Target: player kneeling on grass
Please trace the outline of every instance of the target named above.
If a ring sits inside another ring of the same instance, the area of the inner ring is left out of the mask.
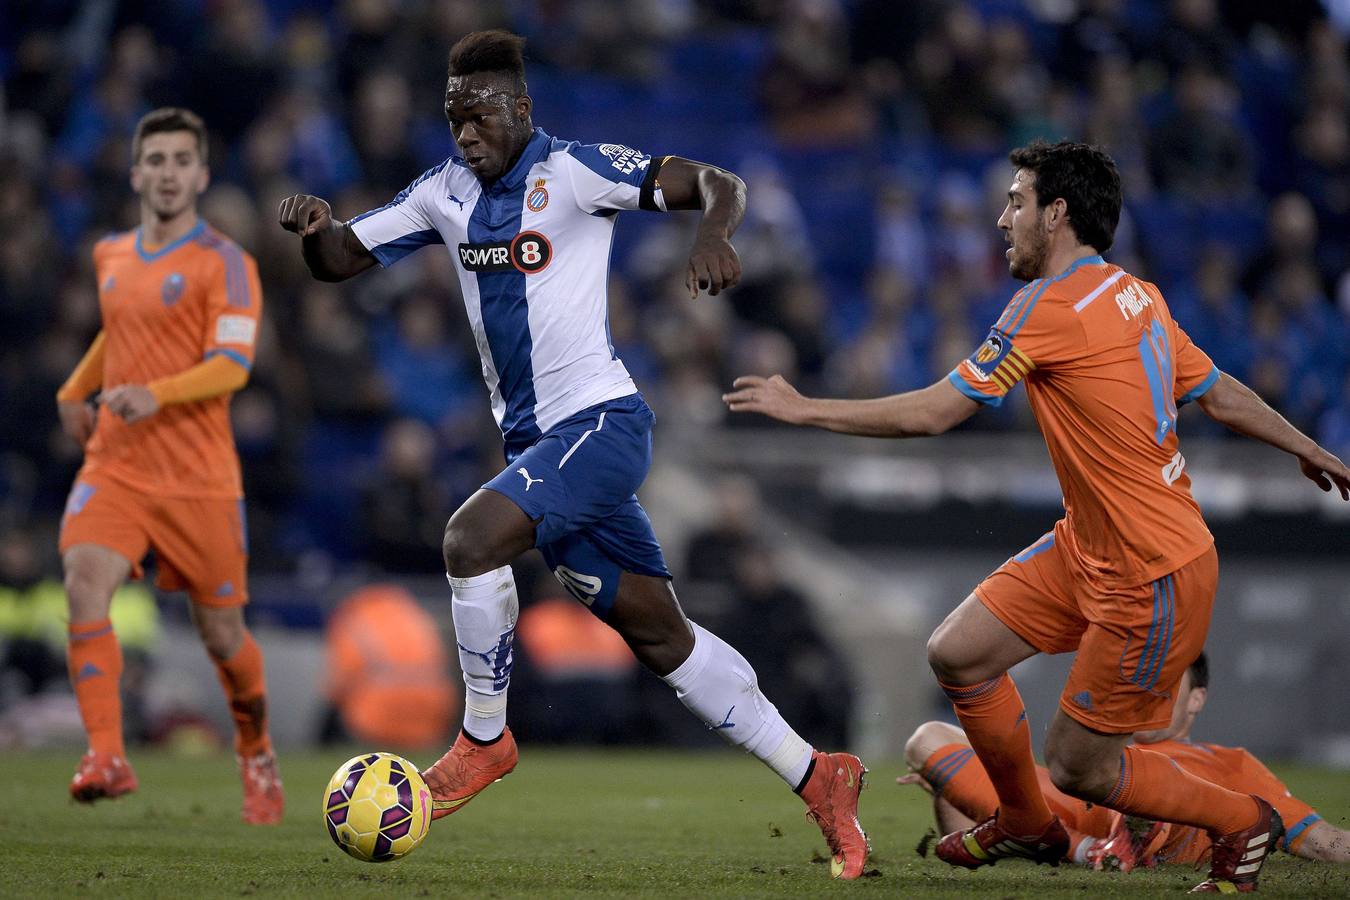
[[[764,762],[801,796],[832,851],[834,877],[858,878],[869,851],[856,814],[864,769],[853,754],[817,752],[792,729],[761,690],[752,667],[734,648],[683,616],[653,528],[635,493],[650,468],[654,417],[607,338],[607,275],[616,214],[623,210],[703,210],[686,274],[691,300],[704,288],[715,294],[739,281],[740,263],[729,239],[744,215],[745,187],[738,177],[712,166],[675,157],[654,157],[619,144],[580,145],[551,137],[533,126],[522,57],[524,39],[500,30],[469,34],[452,47],[444,110],[460,153],[431,169],[386,205],[342,224],[325,201],[305,194],[286,199],[278,212],[282,226],[301,235],[303,256],[316,278],[339,282],[377,265],[391,265],[424,245],[444,244],[457,273],[505,448],[506,467],[456,511],[445,529],[444,560],[452,591],[452,614],[467,691],[463,731],[449,752],[423,774],[435,800],[435,817],[451,814],[516,766],[517,748],[505,721],[518,602],[510,561],[534,546],[568,592],[621,635],[641,662],[670,685],[684,705],[717,734]]]
[[[1134,743],[1163,754],[1190,773],[1231,790],[1267,797],[1288,825],[1277,846],[1292,854],[1312,860],[1350,863],[1350,833],[1327,822],[1305,802],[1297,798],[1253,755],[1242,749],[1191,741],[1191,728],[1208,699],[1208,665],[1204,653],[1185,672],[1178,687],[1171,721],[1166,728],[1134,734]],[[1129,816],[1071,797],[1055,787],[1045,766],[1037,766],[1038,781],[1048,804],[1071,837],[1065,860],[1098,868],[1117,868],[1124,871],[1166,863],[1197,863],[1209,854],[1212,841],[1205,830],[1176,823],[1161,823]],[[932,795],[937,827],[944,832],[962,831],[994,814],[999,802],[993,785],[961,729],[941,721],[922,724],[906,743],[905,755],[912,772],[897,779],[898,784],[917,784]]]
[[[1037,142],[1011,153],[1014,174],[998,225],[1005,235],[1010,274],[1030,283],[1015,294],[981,346],[942,380],[922,390],[862,401],[805,398],[780,376],[739,378],[724,399],[731,409],[851,434],[897,438],[941,434],[986,405],[997,405],[1022,381],[1060,483],[1066,515],[1048,532],[985,579],[940,625],[928,642],[929,663],[998,793],[998,812],[969,830],[950,833],[937,844],[937,856],[954,865],[973,869],[1012,856],[1057,864],[1068,850],[1069,836],[1043,798],[1032,757],[1029,722],[1008,669],[1035,654],[1078,652],[1045,744],[1051,782],[1067,794],[1132,816],[1205,828],[1214,841],[1209,875],[1197,892],[1255,891],[1260,866],[1282,833],[1280,816],[1267,800],[1220,787],[1178,768],[1165,755],[1129,742],[1133,733],[1167,726],[1179,679],[1204,646],[1218,577],[1217,553],[1190,487],[1176,433],[1177,407],[1193,400],[1213,419],[1294,455],[1305,477],[1350,501],[1350,469],[1286,421],[1244,385],[1218,369],[1172,318],[1159,288],[1106,261],[1123,204],[1116,164],[1102,150],[1075,142]]]
[[[130,576],[139,578],[142,559],[154,549],[160,588],[188,591],[193,620],[216,667],[236,724],[235,745],[244,786],[243,819],[254,825],[280,822],[285,800],[267,729],[263,658],[242,617],[247,597],[247,541],[240,469],[229,422],[229,397],[246,383],[251,366],[262,300],[255,262],[242,249],[197,217],[197,200],[208,184],[206,131],[199,117],[184,109],[164,108],[143,116],[133,138],[132,186],[140,198],[141,226],[103,239],[93,249],[103,329],[57,396],[62,427],[85,451],[85,461],[70,494],[61,525],[60,542],[70,614],[68,661],[70,675],[90,745],[69,788],[82,803],[129,793],[138,786],[123,747],[119,685],[123,656],[108,616],[113,593]],[[87,398],[100,387],[96,408]]]

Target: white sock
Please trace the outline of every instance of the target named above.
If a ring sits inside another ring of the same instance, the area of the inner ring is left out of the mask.
[[[795,789],[806,773],[813,749],[791,729],[775,707],[760,690],[752,667],[735,649],[696,623],[690,622],[695,636],[694,647],[689,657],[663,680],[675,690],[682,703],[712,730],[716,730],[723,738],[757,757]]]
[[[506,721],[507,692],[513,661],[512,647],[519,606],[512,568],[505,566],[483,574],[466,578],[447,577],[452,589],[452,615],[466,689],[463,728],[468,735],[483,741],[491,740],[503,733]]]

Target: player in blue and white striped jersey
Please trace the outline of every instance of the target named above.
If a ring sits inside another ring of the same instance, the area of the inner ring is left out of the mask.
[[[741,265],[729,239],[745,213],[745,186],[737,176],[716,167],[671,156],[658,159],[620,144],[585,145],[555,139],[533,126],[522,57],[523,38],[499,30],[469,34],[451,49],[445,112],[460,153],[425,173],[386,205],[342,224],[320,198],[300,194],[281,203],[281,225],[301,235],[303,256],[316,278],[338,282],[379,264],[387,266],[427,244],[444,244],[457,271],[508,465],[454,513],[445,531],[444,558],[452,590],[452,610],[467,689],[463,732],[449,752],[425,772],[438,817],[454,812],[516,765],[517,749],[504,720],[518,605],[510,561],[535,546],[567,590],[621,634],[640,661],[674,688],[682,702],[711,729],[761,759],[801,795],[832,849],[834,877],[855,878],[862,874],[868,847],[855,813],[864,770],[857,756],[817,752],[793,731],[760,690],[750,664],[729,645],[684,617],[651,524],[634,494],[650,469],[653,416],[608,339],[606,279],[617,211],[698,209],[703,211],[685,277],[692,300],[703,289],[714,295],[738,282]]]

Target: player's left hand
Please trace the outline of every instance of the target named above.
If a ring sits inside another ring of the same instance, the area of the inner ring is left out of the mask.
[[[930,795],[935,795],[932,786],[917,772],[910,772],[896,778],[896,783],[901,786],[913,784],[917,785]]]
[[[769,378],[758,376],[740,376],[733,382],[733,391],[723,395],[722,400],[732,412],[756,412],[792,424],[803,424],[803,408],[807,399],[780,375],[775,375]]]
[[[98,401],[111,412],[119,416],[128,424],[133,424],[154,415],[159,409],[159,404],[150,390],[142,384],[123,384],[103,392]]]
[[[722,237],[700,236],[696,241],[690,255],[686,278],[686,283],[691,299],[696,299],[700,290],[706,290],[710,295],[714,296],[738,283],[741,276],[741,265],[738,254],[728,239]]]
[[[1324,491],[1329,492],[1336,488],[1344,500],[1350,501],[1350,470],[1339,458],[1318,446],[1317,452],[1299,459],[1301,470],[1305,476],[1318,485]]]

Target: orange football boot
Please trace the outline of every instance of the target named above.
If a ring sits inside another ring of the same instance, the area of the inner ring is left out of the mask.
[[[1094,841],[1087,851],[1087,859],[1094,869],[1116,868],[1125,874],[1136,868],[1154,868],[1157,864],[1157,854],[1165,844],[1170,834],[1169,824],[1136,817],[1117,812],[1113,816],[1112,828],[1108,836]]]
[[[518,749],[508,726],[498,741],[486,746],[475,743],[461,732],[451,749],[434,764],[421,773],[429,788],[433,799],[432,820],[455,813],[488,786],[512,772],[518,762]]]
[[[274,825],[280,823],[284,814],[285,798],[276,758],[273,752],[268,751],[251,757],[237,756],[243,788],[243,798],[241,817],[245,823],[253,825]]]
[[[138,779],[124,756],[88,750],[81,759],[69,788],[72,798],[81,803],[92,803],[98,799],[119,797],[135,791],[138,787]]]
[[[867,770],[856,756],[843,752],[828,754],[813,750],[814,771],[800,795],[808,807],[807,817],[819,827],[832,853],[831,877],[849,880],[858,878],[862,873],[871,847],[858,819],[858,803]]]
[[[1017,836],[1006,831],[998,822],[996,814],[967,830],[954,832],[943,837],[934,849],[938,858],[952,865],[973,869],[985,865],[992,865],[1005,858],[1021,858],[1057,867],[1069,850],[1069,837],[1058,817],[1054,818],[1039,835]]]
[[[1280,814],[1265,800],[1252,795],[1259,808],[1258,821],[1249,828],[1213,838],[1209,878],[1192,889],[1191,893],[1223,893],[1256,892],[1259,873],[1266,859],[1277,845],[1285,830]]]

